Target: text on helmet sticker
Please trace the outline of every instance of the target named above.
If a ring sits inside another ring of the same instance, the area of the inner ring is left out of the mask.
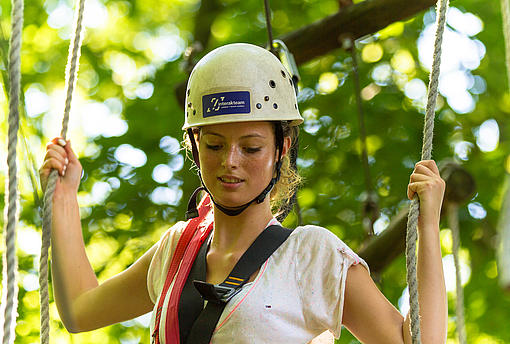
[[[205,95],[202,98],[203,118],[208,117],[229,114],[244,114],[250,113],[250,92],[246,91],[236,91],[234,92],[224,92]]]

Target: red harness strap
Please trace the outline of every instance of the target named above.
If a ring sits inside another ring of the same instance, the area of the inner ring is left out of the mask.
[[[196,256],[203,242],[207,237],[213,227],[212,208],[208,194],[200,203],[198,208],[199,216],[188,221],[187,225],[178,242],[172,258],[158,304],[154,328],[152,335],[152,343],[156,344],[160,344],[159,333],[162,311],[165,299],[172,282],[175,280],[170,296],[165,323],[165,342],[168,344],[180,344],[179,334],[178,309],[180,296]]]

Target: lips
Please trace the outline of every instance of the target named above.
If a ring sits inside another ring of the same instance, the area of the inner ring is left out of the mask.
[[[218,181],[219,180],[224,183],[231,184],[235,184],[243,182],[244,180],[240,178],[233,176],[227,175],[222,176],[218,177]]]

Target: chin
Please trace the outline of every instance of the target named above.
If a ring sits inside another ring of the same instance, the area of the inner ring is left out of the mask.
[[[230,195],[226,194],[218,195],[218,197],[216,197],[213,192],[213,197],[215,201],[223,206],[228,207],[238,207],[243,205],[251,201],[254,197],[252,198],[246,198],[246,196],[241,194],[237,195]]]

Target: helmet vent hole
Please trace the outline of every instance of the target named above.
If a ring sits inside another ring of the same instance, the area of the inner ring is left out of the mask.
[[[274,80],[270,80],[269,83],[269,84],[271,88],[275,88],[276,86],[276,84]]]
[[[281,73],[284,78],[286,78],[286,75],[284,71],[282,70],[281,69]]]
[[[261,109],[262,108],[262,104],[261,103],[257,103],[256,105],[257,109]]]
[[[264,99],[265,101],[269,101],[269,96],[265,96]]]
[[[190,93],[190,89],[187,90],[187,94],[189,97]]]
[[[193,113],[193,115],[196,115],[196,110],[194,108]]]
[[[295,104],[295,109],[297,109],[297,104]]]
[[[192,107],[192,103],[188,103],[188,107],[191,108]]]
[[[273,103],[273,108],[275,109],[279,108],[278,107],[277,103]]]

